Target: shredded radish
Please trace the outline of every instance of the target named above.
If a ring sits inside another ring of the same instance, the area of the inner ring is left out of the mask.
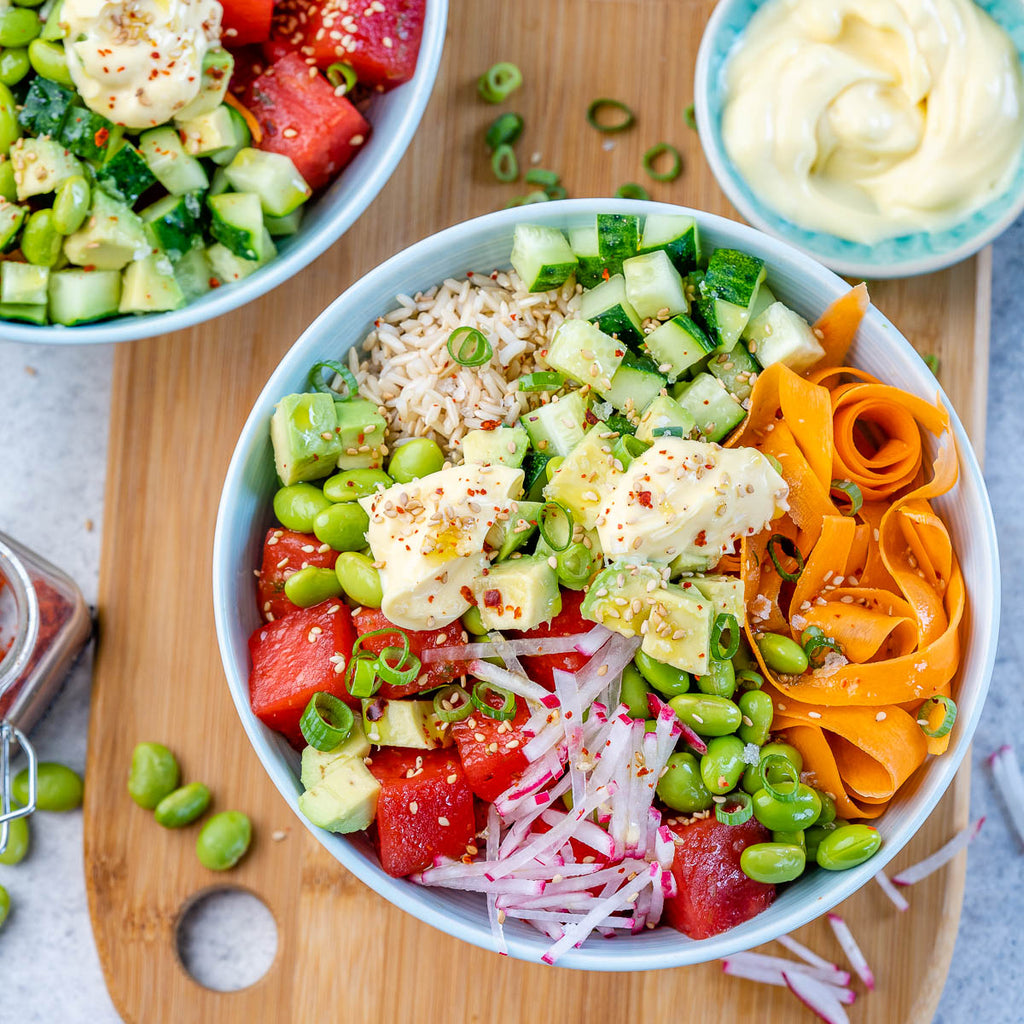
[[[615,634],[605,626],[598,624],[586,634],[580,634],[562,639],[574,641],[574,649],[579,653],[586,656],[593,656]]]
[[[999,789],[1013,828],[1020,842],[1024,847],[1024,780],[1013,748],[1009,745],[1004,744],[989,757],[988,761],[995,783]]]
[[[584,914],[567,914],[556,911],[510,908],[505,911],[506,917],[520,919],[533,922],[540,921],[553,921],[562,924],[578,924],[583,921]],[[633,927],[633,918],[617,918],[609,915],[597,924],[595,928],[613,928],[624,929]]]
[[[502,923],[502,917],[498,912],[496,904],[496,894],[488,893],[486,897],[489,923],[496,947],[500,955],[508,956],[508,950]],[[485,861],[495,861],[498,855],[501,825],[499,813],[492,803],[488,808],[487,831],[487,837],[485,847]]]
[[[723,973],[748,980],[779,987],[787,987],[785,974],[798,974],[826,987],[841,1004],[852,1005],[856,999],[856,993],[848,987],[834,985],[808,975],[803,965],[793,961],[780,960],[779,962],[790,965],[784,969],[745,959],[749,954],[740,953],[723,960]]]
[[[522,677],[529,678],[525,669],[511,645],[510,641],[505,640],[501,633],[496,631],[488,634],[494,653],[503,660],[507,669],[511,672]],[[480,656],[486,660],[487,655]]]
[[[982,817],[958,833],[955,837],[934,853],[920,862],[902,871],[891,879],[896,886],[908,886],[921,881],[953,859],[958,853],[969,845],[977,835],[986,819]]]
[[[787,986],[799,1000],[828,1024],[849,1024],[849,1018],[835,993],[833,988],[801,972],[783,972],[783,978]]]
[[[881,871],[873,877],[882,890],[899,911],[905,911],[909,909],[909,903],[906,899],[885,873]]]
[[[725,958],[724,963],[736,963],[751,967],[755,966],[781,973],[787,971],[804,973],[826,984],[838,987],[847,987],[851,979],[850,973],[835,966],[822,967],[801,963],[784,958],[753,952],[741,952]]]
[[[777,937],[776,941],[810,965],[834,971],[840,971],[838,965],[823,958],[788,934]]]
[[[538,683],[533,682],[524,676],[507,670],[484,661],[474,660],[468,666],[469,671],[480,680],[492,683],[528,700],[540,702],[551,695]]]
[[[583,766],[583,708],[575,674],[554,668],[552,675],[556,693],[561,705],[561,719],[567,743],[568,762],[574,806],[585,801],[587,785],[585,771],[589,765]]]
[[[827,917],[837,939],[852,967],[870,991],[875,987],[875,979],[872,971],[846,922],[840,915],[829,913]]]
[[[504,658],[496,643],[510,654],[527,657],[580,651],[580,647],[596,641],[589,641],[598,629],[605,629],[600,626],[587,633],[576,634],[571,636],[515,639],[502,639],[498,641],[469,643],[461,645],[429,648],[422,653],[421,659],[424,663],[469,661],[497,655]],[[598,646],[605,642],[608,635],[605,631]],[[497,638],[501,634],[491,634]]]

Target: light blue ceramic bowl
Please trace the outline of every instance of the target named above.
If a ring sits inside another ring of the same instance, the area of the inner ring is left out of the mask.
[[[76,327],[30,325],[0,320],[0,340],[72,345],[128,341],[190,328],[247,304],[291,278],[341,237],[367,208],[387,182],[411,142],[431,94],[441,60],[447,21],[448,0],[428,0],[422,41],[415,74],[410,81],[371,100],[367,116],[373,128],[368,142],[330,187],[307,208],[298,234],[278,241],[279,256],[244,280],[218,288],[177,311],[123,317]]]
[[[698,217],[703,238],[711,247],[730,246],[755,253],[767,260],[773,292],[811,319],[848,288],[837,276],[789,246],[734,221],[661,204],[616,200],[573,200],[499,212],[457,225],[419,242],[367,274],[344,293],[302,334],[267,383],[244,427],[230,464],[220,502],[214,545],[213,579],[216,626],[223,664],[238,715],[260,759],[287,803],[338,862],[391,902],[434,927],[482,947],[494,949],[483,898],[420,886],[384,874],[369,841],[362,834],[344,838],[310,826],[298,812],[299,756],[282,737],[262,725],[249,710],[247,636],[260,625],[252,571],[260,562],[262,538],[273,519],[270,501],[277,486],[268,427],[275,403],[285,394],[305,387],[309,365],[321,359],[340,359],[369,332],[375,318],[394,307],[397,292],[413,294],[449,277],[507,267],[514,227],[520,220],[566,228],[592,222],[596,212],[683,212]],[[949,411],[961,459],[960,483],[935,504],[951,528],[971,600],[964,630],[964,655],[957,690],[959,714],[948,753],[925,764],[877,823],[885,841],[880,853],[866,864],[843,873],[813,872],[788,888],[768,911],[720,936],[696,942],[667,927],[613,940],[592,939],[559,962],[576,969],[627,971],[666,968],[705,961],[763,943],[820,915],[870,880],[918,830],[951,782],[978,722],[993,668],[999,615],[999,571],[994,527],[981,473],[963,428],[945,397],[939,394]],[[866,316],[850,355],[854,363],[927,399],[935,400],[938,387],[917,354],[892,324],[872,307]],[[549,942],[522,922],[507,922],[505,930],[512,956],[537,962]]]
[[[1024,159],[1019,165],[1010,188],[952,228],[936,232],[918,232],[868,245],[799,227],[763,203],[727,156],[722,136],[722,117],[726,88],[724,69],[728,58],[756,10],[769,0],[719,0],[704,32],[698,54],[694,83],[695,113],[703,150],[718,184],[744,218],[759,229],[784,240],[842,275],[872,279],[902,277],[940,270],[969,257],[1002,233],[1024,210]],[[1024,63],[1024,5],[1018,0],[976,0],[1009,34]]]

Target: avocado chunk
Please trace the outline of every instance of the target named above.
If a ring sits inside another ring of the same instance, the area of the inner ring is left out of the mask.
[[[637,439],[651,444],[656,436],[655,431],[675,433],[682,437],[689,437],[695,429],[696,423],[692,414],[672,398],[666,395],[660,395],[653,400],[643,413],[635,435]]]
[[[544,556],[533,555],[497,563],[474,581],[472,588],[483,626],[489,630],[527,630],[548,621],[562,609],[557,575]]]
[[[718,556],[704,556],[687,549],[674,557],[670,564],[670,577],[674,579],[680,576],[686,576],[698,573],[707,573],[718,561]]]
[[[492,430],[477,429],[468,432],[462,440],[464,462],[484,465],[498,463],[517,468],[521,466],[530,442],[526,430],[518,424],[512,427],[500,426]]]
[[[119,308],[120,313],[141,313],[173,310],[185,305],[185,296],[174,275],[174,270],[170,260],[163,253],[147,256],[128,265],[124,271]]]
[[[692,587],[711,602],[713,618],[720,614],[732,614],[742,627],[745,620],[744,584],[739,578],[720,575],[697,576],[690,580],[680,581],[680,586],[694,596]]]
[[[641,649],[656,660],[697,675],[705,674],[710,663],[710,635],[714,615],[711,602],[701,594],[690,596],[680,587],[670,584],[655,593]]]
[[[144,222],[126,205],[119,202],[100,190],[94,190],[92,209],[83,226],[65,240],[65,253],[72,264],[104,270],[117,270],[152,253],[152,247],[147,237]]]
[[[434,711],[432,700],[386,700],[380,697],[362,700],[363,725],[367,739],[376,746],[392,746],[428,750],[449,746],[453,741]]]
[[[303,749],[301,763],[301,781],[305,790],[312,789],[323,780],[336,763],[346,758],[356,758],[360,760],[370,754],[371,746],[366,737],[361,717],[356,716],[354,720],[352,731],[344,741],[328,751],[320,751],[310,745]]]
[[[661,573],[657,567],[647,564],[618,561],[607,568],[591,583],[581,607],[582,615],[628,637],[640,635],[642,625],[649,617],[653,604],[663,592],[663,581]]]
[[[9,156],[13,167],[18,198],[20,202],[32,196],[54,192],[70,177],[83,174],[83,168],[79,161],[59,143],[50,138],[21,138],[12,145]]]
[[[344,450],[339,434],[334,400],[330,395],[319,393],[290,394],[281,399],[271,420],[271,434],[278,476],[284,485],[325,477],[334,472],[338,458]]]
[[[603,504],[619,473],[613,459],[614,434],[605,423],[599,422],[589,430],[582,440],[570,450],[544,489],[544,496],[550,500],[558,501],[569,507],[585,529],[593,529]]]
[[[335,408],[341,448],[337,464],[340,470],[363,468],[382,468],[384,461],[383,448],[387,423],[374,402],[358,397],[352,397],[344,401],[336,401]]]
[[[334,763],[314,787],[301,794],[298,800],[299,809],[311,823],[332,832],[347,833],[360,831],[368,827],[374,819],[381,785],[360,758],[344,757]]]
[[[501,562],[527,543],[537,529],[539,516],[544,503],[521,500],[510,510],[509,519],[495,522],[488,532],[486,539],[487,546],[498,551],[497,561]]]

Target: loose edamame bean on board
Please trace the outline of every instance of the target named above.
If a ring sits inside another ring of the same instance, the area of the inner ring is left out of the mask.
[[[620,702],[626,706],[630,717],[638,719],[646,719],[650,718],[648,699],[649,690],[644,678],[634,664],[630,663],[623,670],[621,683]]]
[[[767,740],[770,733],[774,711],[772,699],[768,693],[757,689],[744,691],[737,700],[737,704],[743,716],[743,723],[736,732],[743,742],[762,746]]]
[[[311,607],[331,598],[340,596],[342,588],[335,569],[307,566],[292,574],[285,580],[284,587],[285,594],[292,603],[302,608]]]
[[[382,588],[378,571],[374,566],[371,558],[360,552],[353,552],[340,553],[335,566],[336,576],[346,596],[359,605],[370,608],[380,608],[382,601]]]
[[[42,209],[34,212],[27,219],[21,238],[21,250],[27,261],[38,266],[53,267],[60,258],[63,238],[56,228],[52,209]]]
[[[0,864],[15,865],[21,862],[27,854],[30,842],[30,827],[29,827],[27,816],[13,819],[8,824],[8,833],[7,844],[0,856]]]
[[[368,496],[391,486],[395,482],[381,469],[354,469],[335,474],[324,481],[323,490],[324,496],[332,502],[341,502],[354,501],[362,497]]]
[[[669,703],[679,718],[692,728],[700,736],[724,736],[734,733],[741,723],[742,715],[737,705],[724,697],[701,694],[681,694],[670,699]]]
[[[43,78],[56,82],[68,88],[74,88],[74,82],[69,70],[64,45],[41,39],[33,39],[28,46],[28,57],[34,70]]]
[[[33,40],[38,37],[42,29],[42,23],[39,17],[34,11],[16,7],[9,7],[0,17],[0,47],[25,47]]]
[[[784,675],[800,675],[808,669],[808,657],[802,647],[789,637],[773,633],[762,633],[756,639],[757,645],[767,666],[777,673]]]
[[[168,795],[177,788],[180,777],[179,765],[173,753],[162,744],[151,742],[137,744],[133,751],[128,780],[128,788],[129,794],[136,804],[145,809],[152,810]]]
[[[796,831],[812,826],[816,821],[821,811],[821,805],[816,791],[803,783],[797,783],[794,794],[792,782],[778,783],[775,788],[781,793],[794,795],[789,801],[777,799],[766,789],[759,789],[753,796],[753,806],[754,816],[768,829],[774,831]]]
[[[85,178],[79,175],[74,175],[64,181],[57,191],[53,207],[53,221],[55,229],[63,235],[70,235],[79,229],[84,222],[90,208],[91,192],[89,184]]]
[[[40,762],[37,767],[37,795],[36,806],[37,810],[62,812],[76,809],[81,806],[83,795],[83,780],[77,773],[65,765],[53,762]],[[28,806],[29,788],[28,769],[23,769],[15,777],[12,787],[12,794],[15,800],[23,806]]]
[[[303,533],[312,533],[314,521],[319,514],[333,504],[326,498],[320,489],[308,483],[297,483],[280,488],[275,494],[273,501],[274,514],[282,525],[288,529]]]
[[[768,884],[777,884],[794,880],[803,873],[806,863],[805,849],[797,845],[770,842],[751,845],[742,851],[740,862],[741,869],[750,879]]]
[[[694,677],[698,688],[702,693],[729,698],[733,697],[736,687],[735,671],[730,660],[722,661],[712,660],[704,674]]]
[[[356,551],[366,546],[366,533],[369,523],[368,515],[357,502],[333,503],[317,514],[313,522],[313,532],[321,542],[328,544],[336,551]]]
[[[221,871],[234,867],[246,852],[251,842],[251,823],[246,815],[238,811],[226,811],[214,815],[204,823],[197,837],[196,844],[196,853],[200,862],[210,870]]]
[[[707,753],[702,756],[700,763],[701,776],[705,786],[713,794],[722,795],[732,791],[740,780],[745,766],[743,758],[744,744],[737,736],[730,735],[713,738],[707,745]]]
[[[444,454],[435,441],[427,438],[416,438],[396,448],[388,466],[388,473],[395,482],[407,483],[414,479],[420,478],[441,470],[444,463]]]
[[[673,810],[685,813],[690,813],[709,809],[713,804],[712,795],[704,785],[697,760],[691,753],[676,752],[670,756],[664,773],[658,783],[656,791],[658,797]]]
[[[23,48],[7,48],[0,55],[0,82],[8,86],[13,86],[22,80],[29,72],[31,68],[27,50]]]
[[[827,870],[834,871],[849,869],[866,861],[878,851],[882,842],[881,835],[874,827],[862,824],[846,824],[832,830],[821,839],[816,849],[816,859],[819,866]]]
[[[1,928],[9,915],[10,907],[10,898],[8,892],[4,886],[0,885],[0,926]]]
[[[202,783],[195,781],[177,789],[164,798],[155,808],[154,815],[156,822],[165,828],[183,828],[196,820],[208,809],[211,799],[210,789]]]

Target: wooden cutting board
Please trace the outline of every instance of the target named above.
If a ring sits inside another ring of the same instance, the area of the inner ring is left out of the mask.
[[[444,66],[417,138],[390,184],[347,236],[297,278],[245,309],[188,332],[123,346],[116,352],[100,594],[101,636],[92,702],[85,821],[86,876],[96,941],[113,1001],[128,1022],[247,1021],[449,1022],[620,1021],[625,1014],[647,1020],[696,1019],[753,1022],[810,1020],[790,994],[725,977],[716,964],[639,975],[582,974],[507,961],[436,932],[382,900],[332,860],[297,821],[265,775],[238,722],[218,660],[211,601],[211,548],[217,501],[230,454],[251,403],[283,353],[319,311],[359,276],[410,242],[456,221],[501,207],[527,188],[493,181],[481,133],[498,111],[475,98],[474,78],[495,60],[513,60],[523,69],[526,86],[503,108],[521,111],[528,127],[517,147],[521,161],[559,170],[571,196],[608,196],[624,181],[645,181],[653,197],[735,216],[715,185],[682,112],[690,101],[693,60],[711,3],[687,0],[453,0]],[[953,950],[965,880],[963,858],[912,890],[913,912],[898,915],[874,885],[852,897],[842,909],[879,976],[879,989],[851,1009],[855,1022],[926,1022],[932,1019]],[[943,274],[871,288],[875,302],[920,349],[941,356],[941,378],[980,450],[984,426],[990,263],[984,255]],[[191,981],[175,955],[175,926],[182,909],[197,893],[226,883],[256,892],[274,912],[280,937],[277,959],[261,981],[237,994],[214,993]],[[161,740],[176,749],[186,778],[207,781],[219,808],[244,808],[255,824],[254,847],[239,867],[224,878],[202,869],[193,855],[194,828],[182,835],[161,829],[128,799],[123,786],[132,746],[140,740]],[[898,863],[928,854],[968,820],[967,767]],[[638,112],[637,128],[618,137],[598,136],[583,119],[589,101],[601,95],[621,98]],[[673,184],[647,183],[640,165],[641,153],[661,139],[677,144],[685,156],[685,174]],[[827,925],[814,923],[799,936],[826,956],[840,956]]]

